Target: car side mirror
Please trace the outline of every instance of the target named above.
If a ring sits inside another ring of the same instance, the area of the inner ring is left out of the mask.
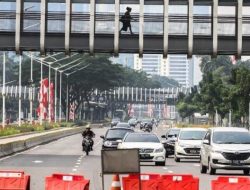
[[[209,140],[205,139],[207,140],[203,140],[203,144],[210,145],[210,144]]]
[[[100,138],[104,139],[104,136],[102,135],[101,134]]]
[[[166,135],[162,135],[161,138],[166,138]]]

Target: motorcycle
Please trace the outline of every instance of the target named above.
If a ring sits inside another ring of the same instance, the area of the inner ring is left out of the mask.
[[[152,131],[152,127],[151,127],[148,125],[146,125],[143,129],[144,132],[151,132]]]
[[[86,151],[86,155],[89,155],[90,150],[91,152],[91,148],[93,141],[92,143],[92,138],[89,136],[85,136],[87,137],[83,137],[82,144],[82,149],[85,153]]]

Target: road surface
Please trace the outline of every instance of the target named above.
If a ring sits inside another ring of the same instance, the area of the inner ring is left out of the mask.
[[[53,173],[70,173],[83,175],[87,178],[91,180],[90,190],[102,190],[101,175],[101,160],[100,153],[102,141],[99,135],[104,135],[107,129],[102,128],[100,129],[94,129],[96,136],[95,140],[94,151],[87,157],[81,150],[81,140],[82,138],[80,134],[75,135],[63,138],[53,142],[35,147],[32,149],[7,157],[0,159],[0,166],[1,170],[7,169],[14,170],[24,170],[26,173],[31,175],[31,190],[44,190],[45,184],[45,177],[49,176]],[[187,161],[176,163],[171,157],[166,159],[166,166],[156,166],[152,163],[142,163],[141,171],[145,173],[153,173],[168,174],[172,173],[177,174],[191,174],[200,178],[200,190],[210,190],[210,184],[211,180],[217,178],[217,176],[226,175],[236,176],[238,175],[243,176],[242,171],[220,171],[220,169],[214,177],[207,174],[200,174],[199,169],[199,161]],[[105,190],[110,188],[111,176],[105,176]],[[155,132],[160,136],[165,133],[166,127],[160,126]]]

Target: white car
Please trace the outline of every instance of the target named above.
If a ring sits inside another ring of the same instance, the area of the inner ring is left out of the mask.
[[[176,162],[180,162],[180,159],[199,159],[200,157],[200,151],[202,140],[204,137],[207,131],[207,129],[201,128],[184,128],[182,129],[181,129],[177,140],[175,144],[175,149],[174,158]]]
[[[149,133],[128,133],[124,138],[118,145],[118,149],[134,149],[138,148],[139,149],[140,157],[140,161],[143,162],[155,162],[155,165],[164,166],[165,164],[165,150],[163,145],[155,134]]]
[[[243,170],[245,175],[249,175],[250,167],[250,135],[249,131],[243,128],[231,127],[216,127],[208,130],[208,131],[203,141],[201,148],[200,173],[206,173],[208,169],[210,175],[216,174],[216,169],[237,170]]]

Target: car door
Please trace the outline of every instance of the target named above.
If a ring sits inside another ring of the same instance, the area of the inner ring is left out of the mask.
[[[211,136],[211,130],[208,130],[208,131],[205,136],[203,140],[201,148],[201,152],[200,152],[203,165],[207,165],[208,161],[209,152],[210,152]],[[208,144],[207,144],[203,142],[208,141]]]

